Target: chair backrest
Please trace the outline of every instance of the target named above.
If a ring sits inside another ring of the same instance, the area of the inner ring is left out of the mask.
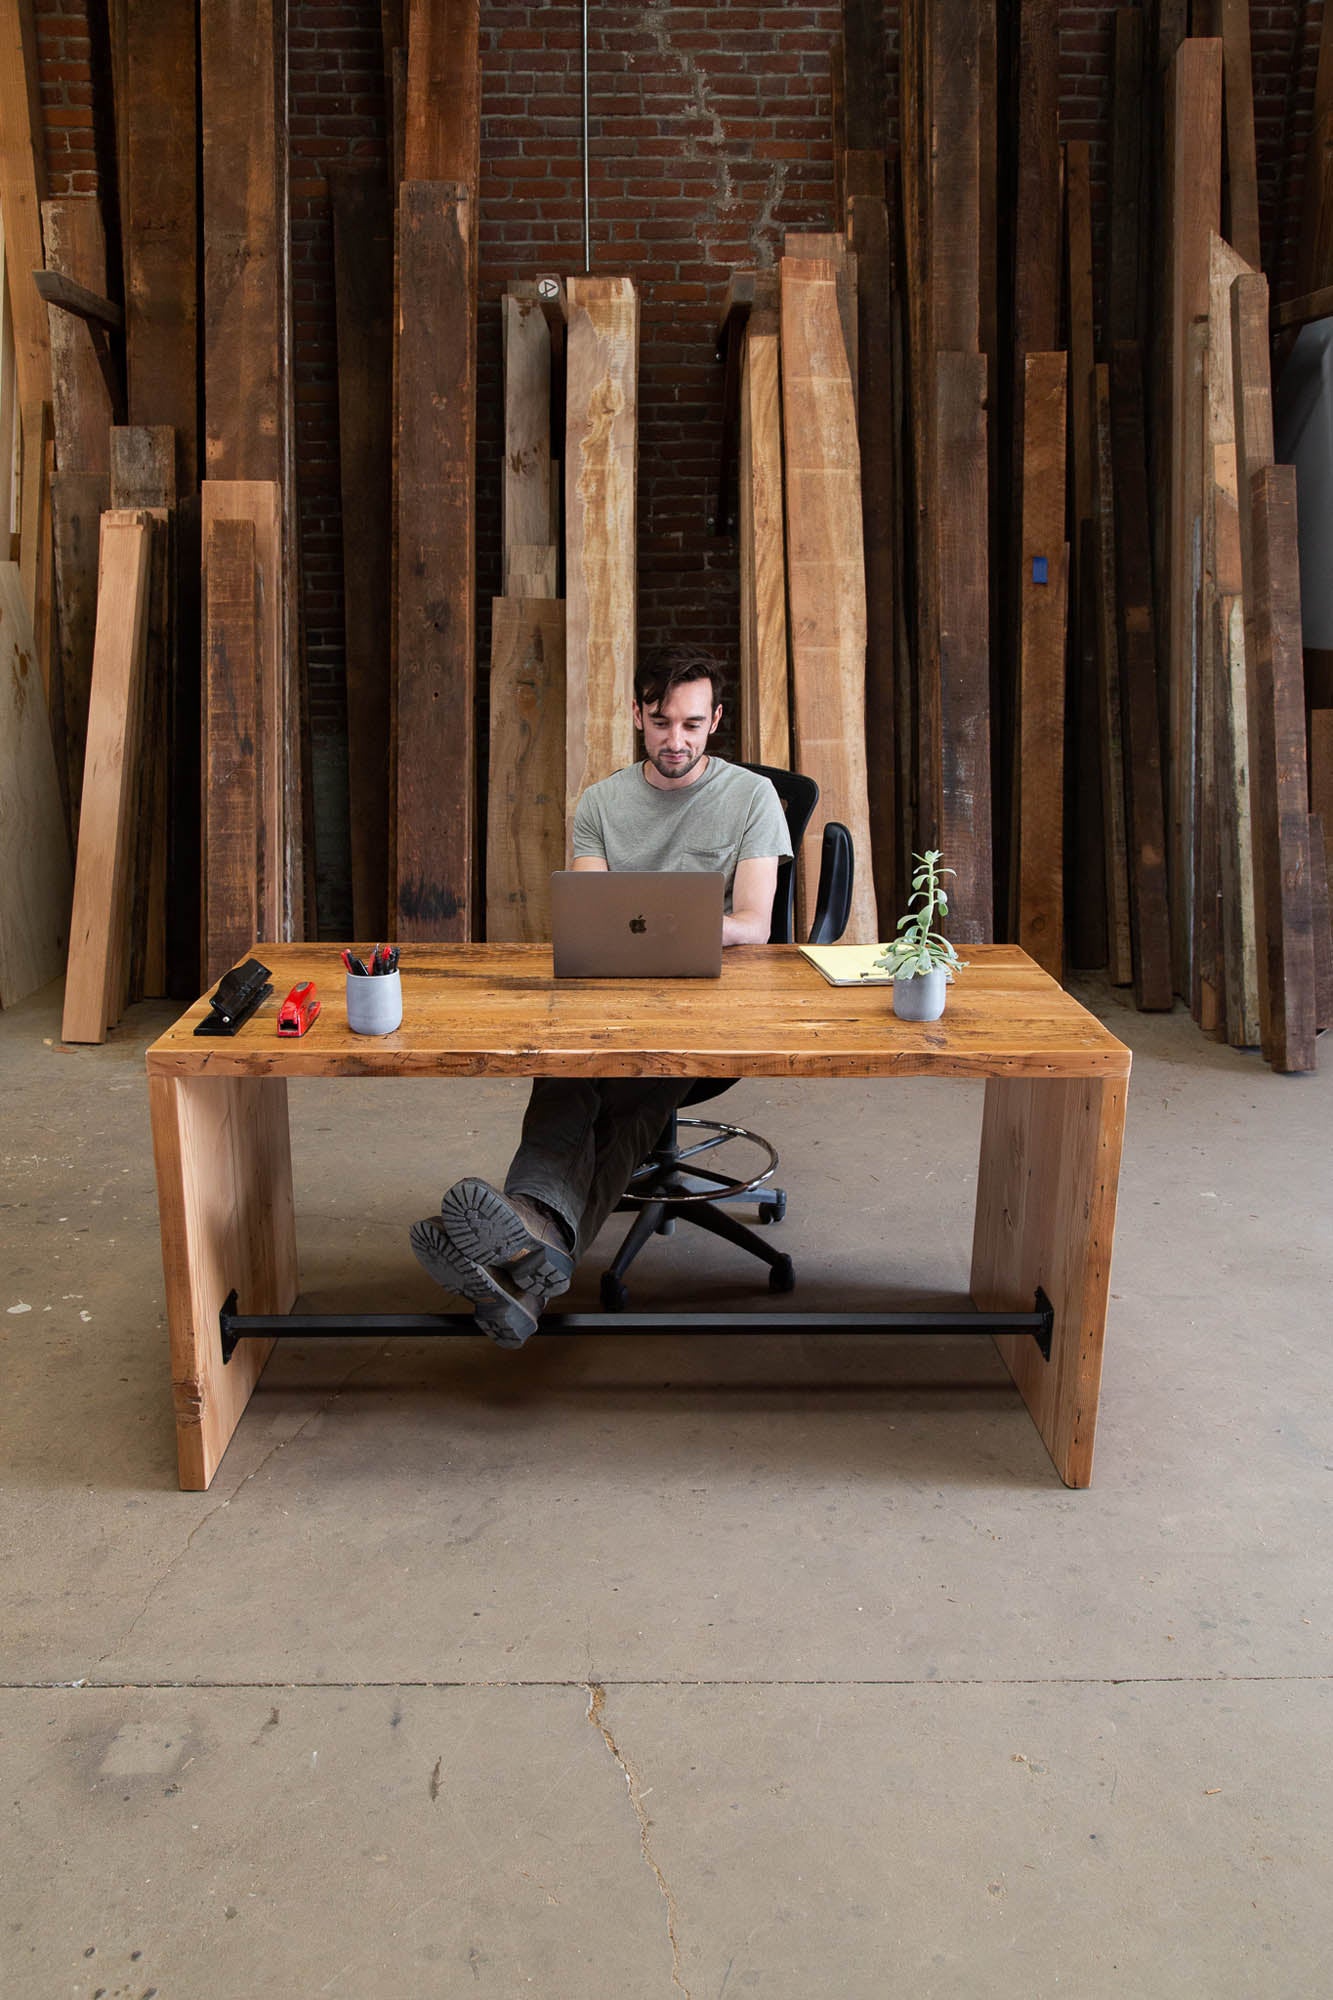
[[[786,819],[793,856],[799,855],[801,843],[820,796],[817,782],[803,774],[757,763],[745,763],[743,767],[770,780],[778,794]],[[780,861],[769,942],[791,943],[795,937],[795,870],[793,858]]]
[[[820,796],[817,782],[803,774],[757,763],[746,763],[743,767],[769,779],[778,794],[786,819],[794,858],[780,861],[769,942],[789,943],[795,941],[795,860]],[[842,936],[850,916],[854,871],[854,858],[850,833],[840,822],[830,822],[825,826],[816,909],[809,913],[811,943],[832,943]]]

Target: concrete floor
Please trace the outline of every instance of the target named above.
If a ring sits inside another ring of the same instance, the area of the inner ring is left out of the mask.
[[[1082,995],[1136,1049],[1094,1487],[1066,1492],[988,1343],[550,1339],[514,1356],[469,1343],[286,1344],[275,1358],[208,1494],[177,1491],[142,1049],[172,1010],[141,1007],[103,1050],[61,1049],[56,990],[0,1016],[6,1126],[0,1221],[4,1591],[0,1763],[9,1830],[0,1882],[0,1990],[7,2000],[333,2000],[536,1994],[544,2000],[1049,2000],[1308,2000],[1333,1990],[1330,1593],[1333,1070],[1289,1080],[1092,985]],[[855,1306],[882,1280],[907,1300],[952,1301],[965,1291],[981,1102],[972,1085],[745,1084],[726,1111],[779,1142],[803,1300]],[[292,1092],[304,1282],[318,1304],[435,1303],[404,1231],[461,1170],[501,1171],[522,1085],[348,1083]],[[645,1254],[639,1298],[767,1299],[732,1252],[676,1236]]]

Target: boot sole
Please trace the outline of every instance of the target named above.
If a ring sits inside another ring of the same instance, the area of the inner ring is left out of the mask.
[[[572,1255],[531,1232],[505,1196],[484,1180],[465,1178],[448,1191],[441,1204],[440,1219],[448,1239],[462,1255],[480,1267],[503,1267],[506,1279],[521,1295],[540,1290],[546,1299],[569,1290],[575,1265]]]
[[[480,1328],[498,1345],[511,1348],[522,1347],[535,1331],[538,1319],[531,1303],[510,1293],[483,1265],[465,1256],[448,1236],[439,1218],[429,1217],[413,1224],[409,1232],[411,1246],[419,1263],[441,1288],[467,1299],[476,1308],[475,1317]]]

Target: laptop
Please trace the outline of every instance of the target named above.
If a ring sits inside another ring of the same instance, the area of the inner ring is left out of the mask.
[[[567,871],[551,874],[551,909],[554,971],[557,978],[719,978],[721,970],[724,877],[722,873]]]

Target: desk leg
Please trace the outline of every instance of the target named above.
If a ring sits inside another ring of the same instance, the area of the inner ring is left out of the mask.
[[[1084,1079],[988,1079],[986,1089],[971,1280],[973,1301],[980,1310],[1030,1309],[1039,1285],[1054,1305],[1053,1344],[1049,1363],[1027,1336],[998,1336],[996,1342],[1065,1484],[1076,1487],[1090,1485],[1128,1078]]]
[[[223,1367],[218,1314],[233,1287],[242,1312],[290,1311],[299,1291],[285,1078],[151,1077],[149,1083],[166,1291],[181,1488],[200,1491],[208,1486],[272,1349],[272,1339],[245,1339]]]

